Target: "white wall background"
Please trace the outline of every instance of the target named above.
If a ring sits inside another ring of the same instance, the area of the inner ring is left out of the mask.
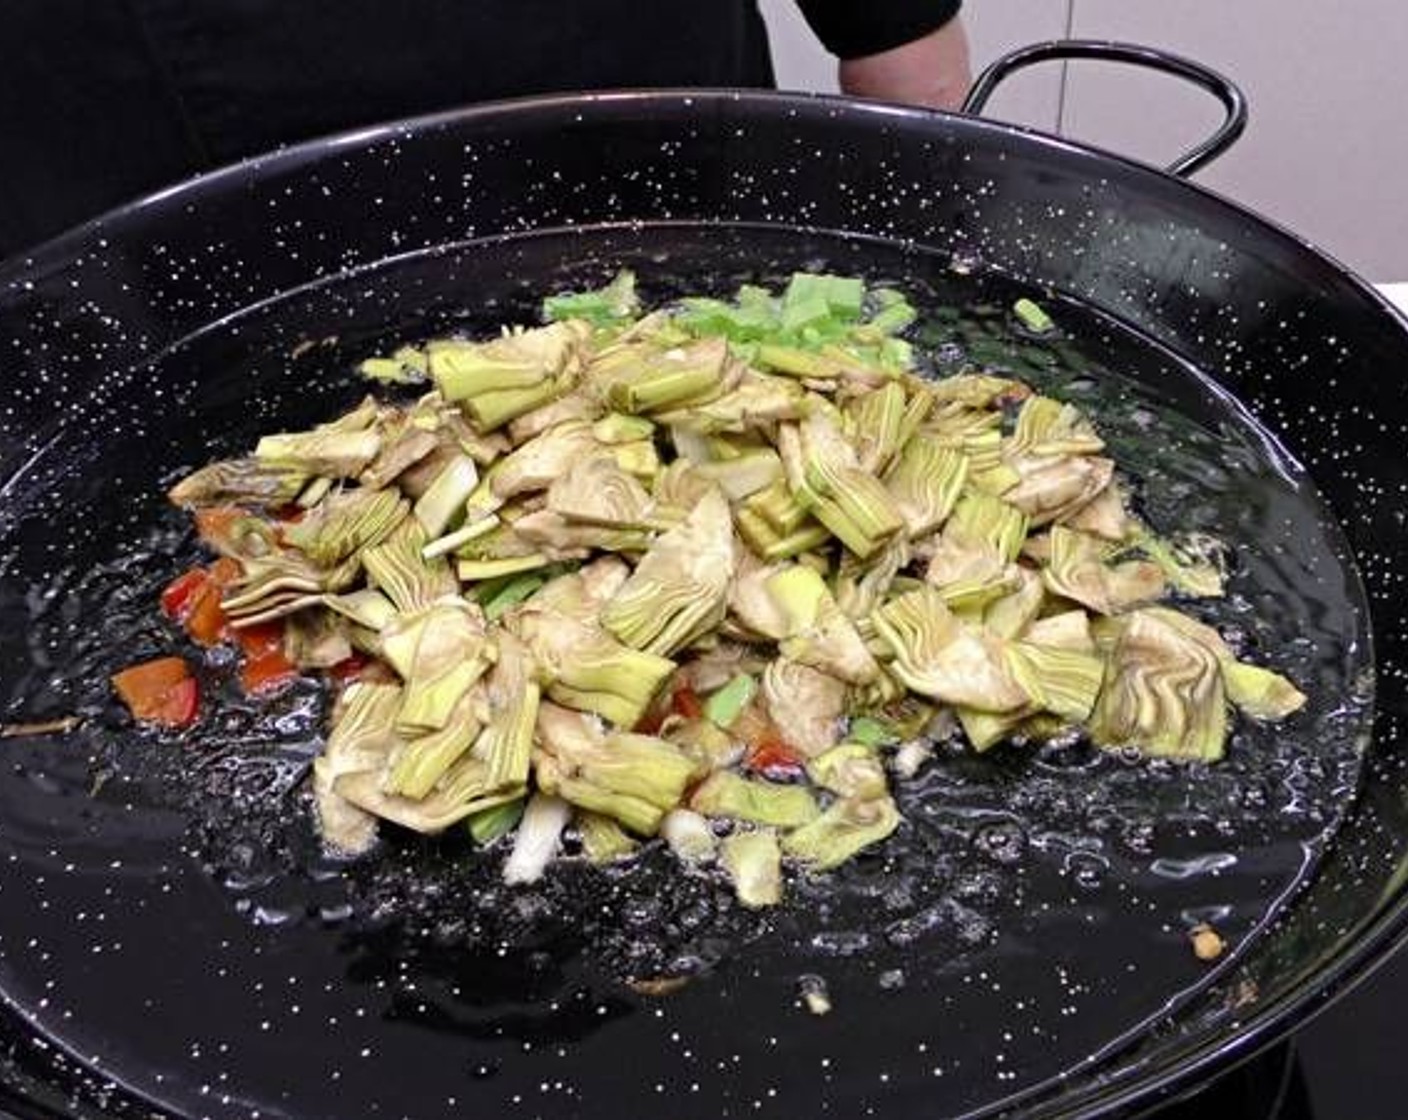
[[[1122,39],[1170,49],[1220,69],[1243,86],[1251,105],[1250,125],[1237,147],[1198,175],[1198,181],[1286,225],[1374,281],[1408,280],[1408,0],[1019,0],[967,0],[964,17],[972,44],[975,72],[1005,50],[1045,38],[1072,37]],[[1208,95],[1169,78],[1093,63],[1037,67],[1014,78],[990,104],[988,115],[1035,125],[1155,162],[1165,162],[1216,122],[1222,110]],[[779,85],[786,89],[835,90],[835,63],[815,41],[790,0],[759,0],[770,27]]]

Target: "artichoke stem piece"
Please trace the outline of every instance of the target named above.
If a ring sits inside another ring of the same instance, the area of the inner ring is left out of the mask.
[[[886,796],[873,799],[843,798],[833,803],[824,813],[808,824],[786,835],[781,844],[785,854],[806,864],[814,871],[830,870],[844,863],[864,848],[884,840],[898,827],[901,817],[892,799]]]

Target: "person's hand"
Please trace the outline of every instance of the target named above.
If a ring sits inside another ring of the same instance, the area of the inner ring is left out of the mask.
[[[898,47],[866,57],[844,60],[839,64],[839,85],[846,94],[942,109],[955,109],[960,106],[972,81],[967,38],[960,19],[956,17],[928,35]]]

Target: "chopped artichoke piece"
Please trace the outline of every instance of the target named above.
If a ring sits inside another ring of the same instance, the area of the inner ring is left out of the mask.
[[[451,596],[418,613],[402,615],[381,630],[381,654],[406,683],[403,708],[398,718],[398,728],[406,733],[443,728],[472,685],[485,673],[494,660],[495,649],[487,634],[481,611],[462,600]]]
[[[767,449],[748,451],[735,459],[697,464],[695,470],[698,476],[718,486],[731,501],[741,501],[783,480],[782,462],[775,452]]]
[[[779,903],[782,895],[781,854],[775,831],[767,828],[732,834],[720,844],[722,863],[733,882],[738,901],[747,908],[759,908]]]
[[[195,471],[170,488],[167,499],[179,507],[193,507],[234,503],[249,503],[261,505],[283,505],[296,499],[314,473],[296,465],[250,457],[215,462]]]
[[[1065,519],[1067,527],[1113,542],[1122,542],[1132,537],[1138,530],[1137,522],[1127,513],[1124,496],[1118,481],[1113,481],[1090,502]]]
[[[604,864],[628,857],[637,851],[638,844],[613,817],[594,812],[582,810],[576,814],[576,822],[582,840],[583,850],[589,861],[595,864]]]
[[[1214,598],[1223,596],[1225,577],[1222,560],[1223,549],[1220,542],[1204,535],[1193,535],[1177,543],[1146,533],[1136,538],[1135,545],[1159,568],[1170,585],[1185,595],[1202,598]]]
[[[1021,728],[1029,713],[1023,710],[1001,713],[986,712],[959,707],[955,711],[964,734],[975,751],[983,753]]]
[[[1037,619],[1045,600],[1046,589],[1039,575],[1027,568],[1017,566],[1015,570],[1019,583],[1011,592],[987,604],[983,612],[982,620],[984,627],[999,637],[1012,640],[1020,635]]]
[[[1014,677],[1005,642],[982,629],[966,625],[953,616],[936,590],[925,588],[898,597],[876,611],[872,617],[876,628],[896,655],[890,671],[914,691],[947,703],[989,712],[1009,712],[1025,708],[1031,698]]]
[[[452,403],[513,390],[534,390],[570,372],[581,359],[581,349],[589,330],[586,324],[567,322],[530,330],[518,330],[486,342],[449,339],[433,341],[427,348],[429,372],[444,399]]]
[[[1114,474],[1114,464],[1112,460],[1090,456],[1064,456],[1051,461],[1042,460],[1039,465],[1023,474],[1017,484],[1003,491],[1002,497],[1005,502],[1027,514],[1033,527],[1057,521],[1063,521],[1090,503],[1110,484]]]
[[[376,456],[357,478],[363,487],[373,490],[380,490],[389,486],[404,473],[436,452],[442,445],[439,435],[434,431],[410,424],[388,431]]]
[[[229,616],[232,626],[243,627],[285,616],[322,602],[324,592],[338,591],[351,585],[361,570],[358,558],[354,556],[329,569],[318,568],[309,560],[294,550],[282,550],[258,559],[247,558],[243,562],[244,573],[221,600],[221,608]]]
[[[852,620],[845,615],[820,576],[811,568],[801,565],[790,565],[765,579],[766,593],[777,605],[785,622],[780,648],[785,657],[853,684],[863,685],[878,677],[879,666],[861,638]]]
[[[1020,381],[987,374],[960,374],[934,382],[932,388],[937,402],[941,404],[956,404],[964,409],[981,410],[995,409],[1003,400],[1025,399],[1031,396],[1031,389]]]
[[[642,559],[629,579],[602,611],[601,624],[629,646],[666,657],[717,626],[725,611],[725,598],[736,564],[731,518],[726,500],[716,489],[705,495],[683,524],[661,535]]]
[[[1011,563],[1019,554],[1029,526],[1028,518],[1023,513],[1004,501],[985,495],[969,493],[959,499],[943,531],[944,537],[956,545],[967,548],[980,548],[991,551],[1004,563]]]
[[[464,582],[475,582],[534,571],[548,566],[553,562],[553,558],[541,552],[526,555],[489,560],[460,559],[456,561],[455,571],[459,579]]]
[[[1021,482],[1022,476],[1016,469],[1005,463],[999,462],[995,465],[975,469],[970,473],[967,483],[968,490],[994,497],[1003,497]]]
[[[509,616],[520,637],[526,642],[548,679],[548,695],[558,702],[580,710],[591,711],[620,726],[633,727],[640,720],[657,692],[675,668],[673,661],[620,644],[591,623],[581,621],[551,606],[551,598],[544,601],[554,586],[550,584]]]
[[[544,403],[509,420],[505,430],[511,446],[520,445],[563,423],[584,422],[593,424],[593,433],[605,408],[595,394],[586,387],[580,386],[559,397],[547,399]],[[504,453],[512,448],[504,447]]]
[[[397,744],[394,722],[401,703],[400,685],[354,682],[343,691],[326,744],[313,765],[313,789],[322,840],[332,851],[351,856],[363,853],[376,841],[376,817],[356,806],[336,792],[335,783],[345,774],[379,771]]]
[[[332,611],[348,619],[358,626],[381,632],[398,614],[396,608],[388,598],[377,590],[366,588],[340,595],[324,595],[320,602]]]
[[[333,487],[335,480],[325,477],[316,477],[300,492],[295,502],[298,507],[305,510],[314,508],[326,497]]]
[[[748,499],[747,509],[759,515],[778,534],[785,536],[803,527],[810,519],[807,510],[793,495],[791,490],[784,480],[773,483]]]
[[[888,790],[884,768],[875,750],[859,742],[844,742],[812,758],[807,764],[807,773],[813,783],[845,798],[868,800],[887,796]]]
[[[726,343],[721,339],[708,339],[680,348],[643,356],[634,361],[603,369],[596,363],[590,373],[604,398],[614,410],[630,414],[660,412],[719,396],[724,388],[724,367],[728,356]]]
[[[309,475],[318,475],[336,478],[355,478],[377,457],[382,445],[382,436],[376,428],[369,427],[356,430],[346,430],[327,425],[307,432],[280,433],[263,436],[255,447],[255,459],[304,471]]]
[[[735,773],[726,770],[713,772],[694,792],[690,799],[690,808],[707,817],[724,817],[787,828],[797,827],[814,819],[820,811],[812,794],[803,786],[777,784],[746,779]]]
[[[1261,667],[1233,660],[1222,660],[1221,668],[1227,696],[1245,715],[1258,720],[1281,720],[1298,710],[1306,703],[1307,697],[1282,675]]]
[[[1097,652],[1096,645],[1092,636],[1088,618],[1083,610],[1073,610],[1032,621],[1021,635],[1025,641],[1031,644],[1092,654]]]
[[[678,457],[660,471],[653,480],[653,496],[655,500],[655,519],[660,522],[679,523],[710,490],[715,488],[714,484],[697,473],[693,464]]]
[[[654,804],[634,796],[614,792],[577,777],[563,773],[561,765],[549,756],[538,756],[535,765],[539,789],[550,792],[580,809],[611,817],[621,822],[624,826],[641,835],[652,835],[657,831],[665,810]]]
[[[907,402],[904,389],[899,383],[892,381],[855,399],[847,411],[848,433],[855,448],[859,468],[873,475],[880,476],[885,472],[904,444],[903,435]]]
[[[585,624],[595,624],[601,609],[623,586],[630,573],[629,567],[617,557],[602,557],[574,571],[561,575],[550,581],[532,601],[532,607],[564,614],[575,621]]]
[[[1095,708],[1090,725],[1093,741],[1103,746],[1133,745],[1148,755],[1209,762],[1222,758],[1227,730],[1226,696],[1218,659],[1212,650],[1153,612],[1139,610],[1108,621],[1117,635],[1109,654],[1108,677]]]
[[[358,488],[331,493],[299,522],[283,529],[283,538],[286,543],[300,550],[320,567],[331,567],[364,547],[377,544],[388,536],[407,514],[410,505],[394,490],[374,491]]]
[[[755,360],[757,365],[764,369],[811,381],[826,382],[833,381],[841,375],[842,369],[833,356],[774,343],[764,343],[758,347]]]
[[[1012,436],[1004,450],[1005,457],[1010,461],[1026,457],[1093,455],[1103,450],[1105,445],[1092,426],[1076,406],[1059,402],[1043,396],[1033,395],[1026,399],[1020,412]]]
[[[807,825],[788,834],[783,838],[782,849],[787,855],[806,864],[814,871],[830,870],[847,861],[864,848],[884,840],[898,827],[901,817],[891,798],[887,796],[875,799],[842,799],[835,802],[820,816]]]
[[[328,669],[353,655],[346,622],[333,612],[319,607],[304,610],[289,616],[284,624],[283,651],[288,660],[301,669]]]
[[[427,797],[454,763],[470,749],[483,726],[476,716],[476,701],[466,692],[460,696],[450,714],[438,729],[405,741],[394,756],[382,787],[386,794],[417,800]],[[405,698],[397,718],[398,731],[404,726]]]
[[[571,520],[611,528],[639,529],[647,522],[651,507],[651,498],[635,478],[621,469],[613,459],[604,456],[579,460],[549,486],[547,498],[548,510]]]
[[[699,774],[696,762],[668,741],[651,736],[623,733],[604,736],[578,715],[545,703],[538,714],[538,738],[545,752],[538,755],[535,762],[539,787],[585,809],[613,817],[633,831],[643,835],[654,835],[666,811],[679,804],[689,783]]]
[[[575,463],[600,453],[602,448],[592,433],[591,425],[579,420],[560,424],[523,444],[496,465],[488,477],[489,488],[494,496],[505,501],[520,494],[548,489],[554,480],[567,474]]]
[[[743,432],[775,421],[800,419],[805,390],[794,381],[758,374],[744,378],[735,389],[709,402],[661,414],[659,420],[672,426],[703,434],[722,432]]]
[[[520,417],[532,412],[545,409],[570,389],[571,381],[566,377],[556,380],[546,380],[533,387],[486,392],[463,400],[462,406],[478,430],[483,433],[490,433]]]
[[[1083,722],[1088,718],[1100,692],[1105,672],[1104,660],[1093,654],[1022,642],[1008,646],[1008,663],[1015,678],[1037,707],[1072,722]]]
[[[1304,705],[1307,698],[1287,679],[1273,671],[1238,661],[1232,650],[1215,629],[1170,608],[1150,607],[1142,612],[1173,628],[1206,648],[1218,659],[1228,699],[1251,718],[1273,720],[1283,719]]]
[[[646,418],[617,412],[612,412],[593,423],[592,432],[595,439],[606,445],[629,444],[653,439],[656,426],[654,422]]]
[[[1132,560],[1114,564],[1107,563],[1108,545],[1097,538],[1057,525],[1049,533],[1050,557],[1042,574],[1048,588],[1056,594],[1072,600],[1100,614],[1113,614],[1160,597],[1165,589],[1164,577],[1158,565],[1147,561]]]
[[[425,834],[434,835],[481,811],[523,797],[523,790],[489,791],[483,785],[483,767],[470,757],[462,757],[445,775],[437,789],[426,797],[417,799],[389,794],[382,788],[380,774],[367,771],[346,774],[338,778],[334,786],[335,792],[365,810],[401,826]]]
[[[777,727],[786,729],[787,740],[807,757],[813,757],[833,747],[840,738],[846,695],[846,684],[835,677],[783,656],[769,663],[764,672],[762,691],[768,715]]]
[[[878,479],[860,469],[855,452],[841,435],[834,421],[821,410],[813,410],[797,428],[803,478],[794,478],[794,468],[789,466],[789,483],[799,501],[805,506],[853,552],[862,557],[868,557],[905,528],[905,523],[892,497]],[[781,445],[786,466],[788,449],[784,441]]]
[[[487,710],[486,726],[474,745],[475,754],[485,762],[488,770],[487,783],[494,788],[526,785],[540,702],[540,686],[534,678],[536,667],[527,648],[510,635],[501,631],[496,634],[498,652],[494,668],[487,678],[483,689]]]
[[[536,550],[534,557],[544,562],[577,558],[592,550],[619,552],[642,553],[648,550],[654,538],[650,531],[639,528],[615,528],[573,521],[552,510],[545,509],[524,516],[514,523],[514,534]]]
[[[445,558],[424,558],[423,551],[427,542],[424,531],[413,518],[404,518],[390,536],[377,545],[362,549],[359,555],[373,588],[382,591],[401,613],[415,613],[428,607],[444,597],[457,595],[459,587],[454,574]]]
[[[699,774],[698,764],[669,741],[657,737],[626,732],[618,732],[607,736],[599,751],[589,754],[580,754],[572,760],[578,773],[586,780],[614,791],[636,797],[667,809],[676,806],[683,800],[685,789]]]
[[[898,536],[862,565],[843,566],[836,582],[836,598],[839,606],[850,618],[858,620],[865,619],[884,599],[899,572],[909,564],[911,555],[908,541]]]
[[[479,484],[479,475],[474,460],[467,455],[459,454],[447,461],[434,481],[414,505],[414,514],[430,539],[439,536],[455,521],[464,517],[467,500]]]
[[[961,452],[918,437],[908,442],[884,480],[911,537],[924,536],[940,526],[949,517],[967,480],[969,467],[968,459]]]
[[[736,517],[739,533],[748,547],[762,557],[770,561],[790,559],[826,543],[830,538],[830,531],[824,526],[815,522],[804,523],[801,527],[782,536],[761,516],[750,509],[745,508],[737,511]]]

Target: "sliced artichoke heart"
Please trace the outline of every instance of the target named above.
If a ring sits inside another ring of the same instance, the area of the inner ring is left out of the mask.
[[[175,506],[188,507],[241,503],[278,506],[296,499],[314,473],[301,466],[251,457],[214,462],[193,472],[170,488],[167,497]]]
[[[1004,641],[993,634],[958,621],[949,610],[939,592],[927,587],[898,596],[871,615],[877,631],[896,655],[889,670],[912,690],[950,704],[991,712],[1017,711],[1027,706],[1032,699],[1015,678]]]
[[[1134,560],[1113,564],[1107,563],[1108,545],[1097,538],[1056,524],[1049,532],[1049,558],[1042,574],[1048,588],[1054,593],[1077,602],[1098,613],[1110,615],[1160,597],[1165,589],[1165,581],[1159,566],[1147,561]]]
[[[878,664],[861,637],[854,622],[844,613],[819,574],[803,564],[789,565],[767,577],[764,582],[766,594],[775,604],[784,624],[780,644],[781,653],[791,660],[856,685],[866,685],[879,675]]]
[[[732,522],[727,501],[718,490],[707,492],[683,523],[660,536],[601,614],[602,625],[629,646],[666,657],[716,626],[723,617],[727,591],[736,567]]]
[[[308,512],[302,520],[285,528],[282,536],[286,543],[300,550],[319,567],[331,567],[364,547],[378,543],[392,532],[409,511],[409,503],[394,490],[371,490],[356,488],[331,493]]]
[[[1222,758],[1227,730],[1226,696],[1217,656],[1208,647],[1150,611],[1138,610],[1108,621],[1117,635],[1108,655],[1107,678],[1089,724],[1094,741],[1103,746],[1133,746],[1151,756],[1210,762]]]
[[[639,529],[647,522],[652,504],[650,497],[637,479],[623,470],[612,458],[601,456],[579,460],[565,473],[550,484],[547,496],[548,510],[570,520],[610,528]]]

